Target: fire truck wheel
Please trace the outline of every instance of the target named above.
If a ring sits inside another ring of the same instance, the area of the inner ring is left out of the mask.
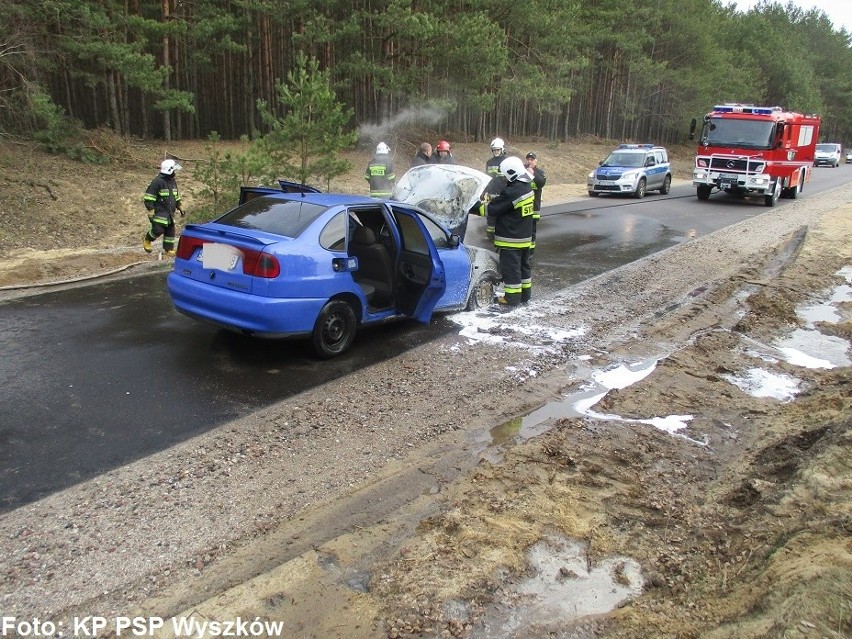
[[[711,187],[707,185],[698,185],[697,188],[697,196],[699,200],[708,200],[710,196],[711,191]]]
[[[662,195],[666,195],[670,192],[671,184],[671,176],[667,175],[662,186],[659,191]]]
[[[634,198],[640,199],[644,197],[646,193],[646,182],[645,178],[641,178],[636,189],[634,193]]]
[[[765,195],[765,205],[768,207],[774,207],[776,204],[779,198],[781,190],[781,181],[779,178],[775,183],[772,193],[769,195]]]

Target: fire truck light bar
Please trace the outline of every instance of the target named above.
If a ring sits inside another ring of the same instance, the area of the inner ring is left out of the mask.
[[[724,113],[739,113],[761,115],[769,115],[774,112],[781,111],[781,107],[757,107],[753,105],[731,104],[727,104],[723,105],[718,105],[714,106],[714,111]]]

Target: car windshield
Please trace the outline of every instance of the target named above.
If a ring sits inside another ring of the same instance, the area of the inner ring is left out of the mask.
[[[774,135],[774,126],[773,122],[743,119],[712,118],[704,127],[701,143],[705,145],[732,148],[742,148],[767,149],[771,148]]]
[[[301,199],[286,200],[275,197],[263,196],[251,200],[240,206],[228,212],[215,221],[218,223],[241,228],[258,230],[270,233],[293,238],[297,237],[319,216],[326,210],[325,206],[305,202]]]
[[[831,153],[837,151],[837,144],[816,144],[816,150],[818,151]]]
[[[603,166],[636,167],[641,167],[644,165],[645,153],[625,152],[612,152],[603,163]]]

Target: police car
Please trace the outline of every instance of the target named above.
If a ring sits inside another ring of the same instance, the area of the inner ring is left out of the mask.
[[[662,194],[669,193],[672,179],[671,168],[666,149],[652,144],[621,144],[588,175],[587,188],[589,196],[596,197],[601,194],[628,194],[638,198],[644,197],[647,191],[657,190]]]

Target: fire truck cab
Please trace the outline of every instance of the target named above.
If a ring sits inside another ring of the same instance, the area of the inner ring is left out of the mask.
[[[773,207],[781,195],[794,199],[802,192],[803,185],[809,181],[821,121],[819,116],[788,112],[779,107],[763,107],[739,104],[716,105],[712,111],[704,116],[695,161],[693,181],[699,200],[708,200],[714,189],[742,197],[763,197],[766,206]],[[694,139],[697,123],[693,119],[690,130],[690,139]]]

